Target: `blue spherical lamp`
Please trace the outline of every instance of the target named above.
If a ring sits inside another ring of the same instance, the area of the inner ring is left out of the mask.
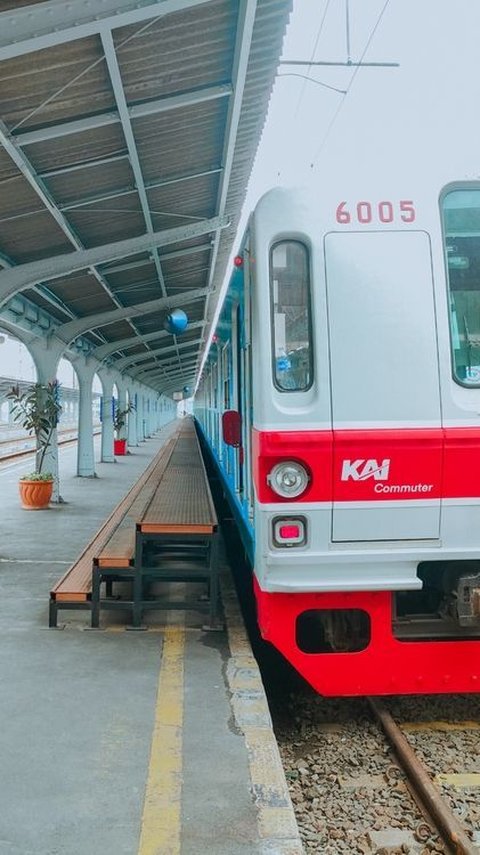
[[[164,323],[164,329],[173,335],[178,335],[185,331],[188,323],[188,318],[185,312],[180,309],[173,309],[167,316]]]

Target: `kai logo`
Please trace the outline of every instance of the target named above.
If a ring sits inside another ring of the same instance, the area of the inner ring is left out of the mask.
[[[363,481],[372,478],[377,481],[385,481],[389,478],[390,459],[385,459],[380,463],[375,459],[360,459],[353,461],[347,460],[343,460],[341,480],[346,481],[350,479],[357,481]]]

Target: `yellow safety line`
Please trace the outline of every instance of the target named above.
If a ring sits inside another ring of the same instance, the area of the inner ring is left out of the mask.
[[[450,785],[456,789],[461,789],[476,788],[480,787],[480,773],[465,772],[463,773],[453,773],[437,774],[435,777],[435,781],[441,784],[445,784]]]
[[[180,820],[182,785],[182,744],[185,626],[165,626],[165,632],[157,695],[154,725],[138,855],[180,855]]]

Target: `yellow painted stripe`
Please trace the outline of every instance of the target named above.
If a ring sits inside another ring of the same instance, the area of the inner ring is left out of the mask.
[[[182,744],[185,630],[183,626],[165,626],[165,631],[157,697],[149,769],[146,790],[138,855],[180,855],[180,821],[182,786]]]
[[[400,724],[401,729],[408,732],[423,731],[427,731],[431,730],[436,731],[455,731],[476,730],[480,729],[480,722],[471,720],[468,720],[456,722],[451,722],[440,720],[435,721],[415,722],[405,722]]]
[[[442,784],[450,785],[457,789],[474,788],[480,787],[480,773],[447,773],[445,774],[439,774],[435,776],[435,781]]]

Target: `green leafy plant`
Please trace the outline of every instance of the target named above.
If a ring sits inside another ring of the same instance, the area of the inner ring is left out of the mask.
[[[120,432],[126,423],[126,416],[135,410],[135,407],[133,403],[129,403],[125,409],[116,408],[113,419],[113,426],[118,439],[118,437]]]
[[[54,479],[53,473],[49,472],[41,473],[34,471],[21,476],[20,480],[31,481],[36,481],[40,482],[45,481],[50,481]]]
[[[58,385],[55,380],[46,384],[35,383],[22,390],[18,385],[13,387],[6,396],[12,403],[12,417],[18,423],[31,435],[35,435],[37,446],[37,469],[33,472],[23,476],[21,480],[35,480],[39,481],[52,480],[53,476],[51,472],[42,472],[46,453],[52,442],[53,434],[57,426],[62,407],[58,400]]]

